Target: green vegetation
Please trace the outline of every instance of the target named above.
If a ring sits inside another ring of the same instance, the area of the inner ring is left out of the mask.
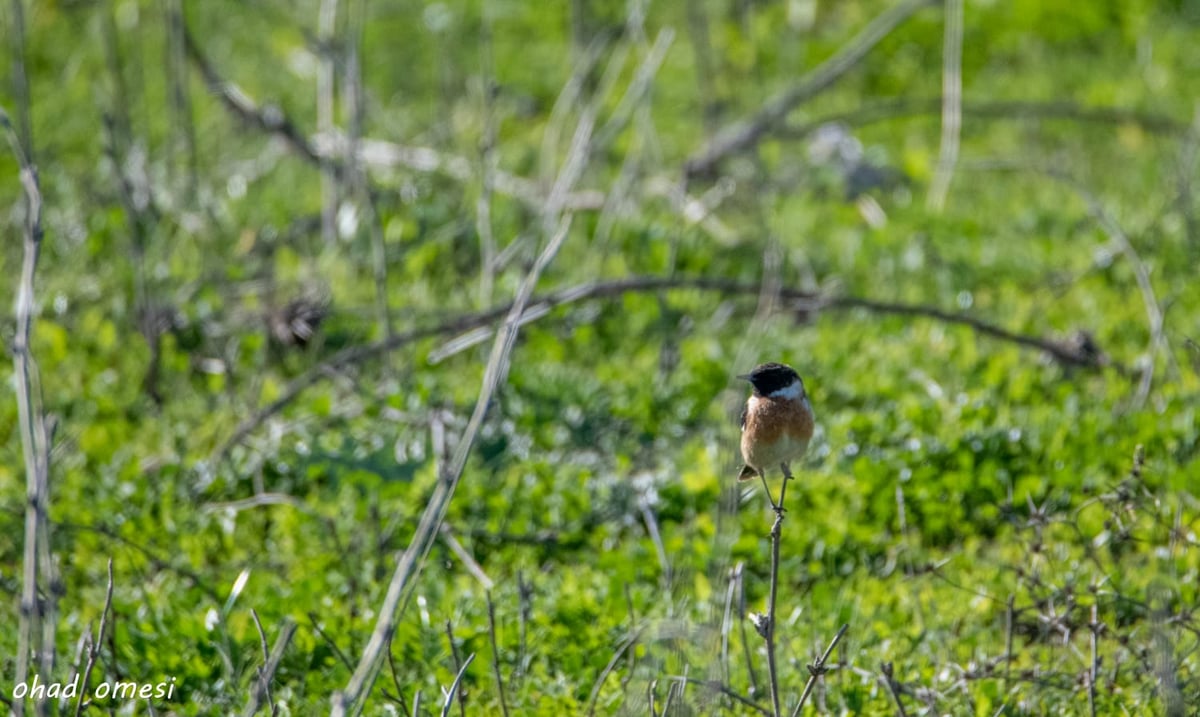
[[[29,76],[29,97],[6,82],[0,100],[18,137],[27,111],[44,200],[32,330],[33,394],[51,420],[48,510],[38,591],[56,658],[50,675],[26,662],[44,684],[83,672],[105,608],[111,558],[112,601],[89,681],[176,682],[172,699],[153,699],[154,714],[222,714],[254,707],[283,714],[326,713],[367,650],[395,568],[460,444],[471,451],[423,566],[410,580],[386,658],[365,699],[365,714],[441,714],[445,691],[470,655],[458,689],[468,714],[755,714],[769,710],[765,648],[745,613],[764,611],[772,514],[756,483],[737,484],[737,415],[747,387],[732,378],[762,360],[785,360],[803,374],[818,415],[818,435],[788,492],[782,535],[777,647],[784,709],[797,705],[813,659],[849,624],[804,711],[837,714],[1180,714],[1200,703],[1199,543],[1200,407],[1200,198],[1200,5],[1193,1],[967,3],[961,32],[961,131],[942,136],[947,15],[958,5],[911,2],[512,2],[45,2],[4,9],[4,77]],[[18,668],[27,499],[21,424],[12,394],[0,403],[0,569],[0,698],[12,702]],[[539,277],[501,382],[476,435],[468,423],[512,300],[558,230],[566,237]],[[0,205],[5,211],[0,297],[18,292],[25,207],[17,151],[0,155]],[[702,167],[706,146],[791,91],[796,101],[749,142]],[[149,713],[148,703],[97,699],[83,712]],[[255,689],[272,648],[268,695]],[[20,336],[11,318],[1,328],[7,346]]]

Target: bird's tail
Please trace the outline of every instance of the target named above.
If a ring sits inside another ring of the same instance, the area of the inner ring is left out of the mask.
[[[755,469],[748,465],[744,465],[738,477],[738,481],[745,481],[752,480],[758,476],[758,473]]]

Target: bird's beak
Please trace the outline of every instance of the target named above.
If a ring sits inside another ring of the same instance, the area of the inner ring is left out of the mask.
[[[737,375],[736,378],[747,381],[751,380],[751,375],[749,374],[740,374],[742,375]]]

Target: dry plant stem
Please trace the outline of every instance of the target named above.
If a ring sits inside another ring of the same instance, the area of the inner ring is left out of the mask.
[[[894,700],[896,704],[899,717],[907,717],[907,713],[901,698],[899,683],[894,678],[894,667],[892,662],[885,662],[881,664],[881,672],[883,680]]]
[[[493,656],[493,669],[497,684],[499,699],[504,717],[508,717],[508,710],[503,677],[501,671],[495,616],[495,609],[490,590],[486,594],[490,640]]]
[[[715,681],[698,679],[685,676],[671,676],[672,680],[704,687],[717,692],[745,706],[755,710],[761,714],[769,717],[773,714],[770,709],[756,702],[752,699],[735,691],[725,684]],[[663,714],[668,714],[664,709]]]
[[[538,173],[539,184],[548,184],[553,181],[555,174],[555,159],[566,119],[573,110],[580,104],[584,88],[606,48],[606,43],[598,36],[574,61],[571,75],[563,85],[557,96],[548,116],[539,148],[540,167]]]
[[[692,2],[687,4],[687,23],[690,41],[693,53],[697,84],[700,97],[704,98],[703,117],[706,136],[711,136],[716,130],[716,122],[719,111],[719,95],[715,90],[713,53],[708,19],[704,3]]]
[[[441,712],[441,717],[449,717],[452,703],[453,704],[455,695],[459,692],[461,680],[467,668],[475,658],[475,654],[473,653],[468,656],[459,669],[454,680],[445,697]],[[417,700],[414,703],[414,713],[417,708]]]
[[[318,35],[321,43],[319,69],[317,75],[317,123],[319,133],[331,133],[334,128],[335,63],[333,49],[335,42],[335,27],[339,0],[321,0],[318,13]],[[332,244],[336,239],[336,217],[340,191],[336,170],[330,157],[324,157],[320,159],[321,175],[321,192],[322,200],[321,219],[322,235],[327,244]]]
[[[443,522],[494,394],[507,378],[510,360],[525,309],[543,272],[553,260],[565,241],[572,223],[572,213],[560,210],[566,205],[560,199],[567,196],[586,167],[595,111],[594,107],[585,111],[580,119],[569,150],[542,214],[542,224],[546,231],[546,244],[522,282],[493,344],[475,407],[449,462],[443,462],[439,471],[439,479],[423,513],[410,543],[398,563],[388,587],[374,630],[357,668],[344,690],[336,692],[332,698],[332,715],[360,714],[367,694],[379,671],[382,653],[411,594],[415,576],[419,573]],[[558,208],[552,217],[549,207]]]
[[[182,26],[185,49],[190,59],[200,73],[210,91],[218,97],[231,113],[265,131],[277,135],[309,161],[321,165],[322,157],[286,115],[277,107],[261,107],[237,87],[223,78],[202,52],[185,21]]]
[[[264,666],[269,659],[269,646],[266,634],[259,616],[255,610],[251,608],[250,612],[260,638],[260,648],[262,655]],[[268,704],[268,708],[274,711],[274,705],[272,696],[268,684],[265,696]]]
[[[30,343],[35,301],[34,281],[42,240],[41,208],[42,200],[37,170],[34,164],[30,131],[28,90],[24,70],[23,2],[13,0],[13,70],[20,136],[14,130],[6,113],[0,110],[0,120],[20,169],[19,176],[24,192],[23,261],[15,299],[15,330],[11,345],[20,432],[26,476],[26,493],[24,547],[18,642],[14,685],[27,681],[30,657],[35,650],[40,656],[40,669],[48,675],[54,656],[52,605],[48,605],[49,621],[38,598],[38,575],[48,576],[49,601],[55,600],[53,566],[49,560],[49,545],[39,546],[40,538],[48,538],[48,473],[49,451],[37,377],[37,366],[30,349]],[[23,715],[24,700],[15,700],[12,706],[14,714]],[[36,645],[39,630],[42,645]]]
[[[173,564],[145,546],[124,536],[114,529],[106,526],[102,523],[95,525],[79,524],[64,520],[59,520],[56,525],[69,531],[83,531],[95,533],[113,541],[129,547],[145,557],[148,563],[157,571],[161,570],[170,572],[186,579],[190,586],[200,590],[214,602],[219,602],[224,598],[214,587],[195,572],[187,568]]]
[[[668,687],[668,691],[663,705],[662,714],[665,715],[671,714],[671,708],[677,689],[677,682],[672,682]]]
[[[757,695],[759,691],[759,684],[758,675],[754,667],[754,661],[752,657],[752,650],[746,627],[745,590],[744,572],[737,576],[737,585],[739,609],[741,640],[750,688],[750,694]]]
[[[772,98],[753,117],[726,125],[708,145],[688,159],[684,167],[685,176],[692,177],[710,174],[719,162],[730,155],[750,149],[757,145],[766,134],[780,124],[786,115],[806,101],[829,87],[844,74],[855,66],[886,36],[918,10],[932,4],[931,0],[903,0],[873,20],[833,55],[794,85]]]
[[[522,571],[518,571],[517,576],[519,622],[518,657],[516,668],[513,677],[515,686],[519,679],[523,678],[529,658],[527,648],[528,625],[532,615],[532,606],[533,588],[531,584],[526,582]]]
[[[648,503],[644,499],[637,502],[648,532],[655,549],[662,572],[662,583],[665,594],[669,595],[672,579],[672,569],[656,518]]]
[[[619,682],[622,694],[627,696],[629,682],[633,679],[637,665],[637,657],[636,650],[626,650],[627,657],[624,674],[619,677]],[[623,590],[627,605],[630,630],[637,630],[638,621],[633,599],[631,584],[626,582]],[[667,615],[672,616],[669,608]]]
[[[1123,228],[1100,200],[1088,187],[1066,174],[1052,169],[1046,175],[1070,187],[1088,204],[1090,212],[1110,239],[1130,263],[1144,304],[1150,338],[1147,350],[1148,362],[1141,376],[1133,404],[1135,408],[1140,408],[1148,397],[1153,382],[1155,358],[1160,349],[1166,349],[1163,312],[1155,292],[1148,268]]]
[[[447,508],[461,478],[466,461],[493,395],[506,378],[509,360],[520,324],[520,319],[540,275],[553,259],[565,240],[571,223],[571,215],[564,215],[558,231],[551,239],[522,284],[493,346],[476,406],[450,462],[443,465],[440,478],[421,518],[413,538],[394,571],[374,631],[355,671],[345,689],[333,695],[333,715],[358,714],[362,707],[361,702],[378,672],[381,657],[411,591],[412,579],[420,570],[444,519]]]
[[[729,574],[721,626],[721,640],[720,657],[721,677],[723,681],[728,682],[731,674],[729,653],[730,637],[733,621],[733,609],[743,563],[738,562]]]
[[[646,107],[643,102],[674,38],[674,32],[670,27],[660,30],[646,56],[609,119],[598,131],[594,140],[594,148],[599,149],[607,148],[628,124],[637,111]]]
[[[409,710],[403,695],[403,690],[401,685],[392,650],[388,647],[387,656],[389,668],[393,681],[394,688],[396,689],[396,698],[402,714],[408,714]],[[419,693],[416,699],[419,699]]]
[[[205,55],[185,25],[184,43],[189,57],[211,92],[229,112],[250,126],[279,138],[306,161],[318,167],[328,164],[339,175],[345,171],[343,159],[348,151],[353,151],[355,161],[365,166],[387,169],[401,168],[418,172],[440,174],[463,183],[475,182],[479,174],[476,162],[466,157],[443,153],[429,147],[402,145],[384,140],[343,136],[335,131],[306,136],[292,119],[276,105],[259,105],[237,85],[223,77]],[[512,197],[536,212],[546,212],[547,196],[543,183],[494,168],[491,184],[494,194]],[[557,109],[574,107],[590,67],[581,70],[569,80],[547,123],[546,136],[556,133],[567,111]],[[661,180],[646,185],[647,196],[670,198],[686,216],[705,203],[680,191],[677,199],[678,182]],[[606,204],[606,194],[593,188],[568,192],[561,200],[561,209],[577,211],[602,209]],[[644,87],[636,84],[646,73],[640,70],[626,97],[645,96]],[[717,229],[715,220],[708,216],[697,218],[688,216],[689,222],[699,221],[707,228]],[[645,62],[659,62],[667,46],[656,43],[657,49]],[[587,61],[595,63],[604,47],[604,43],[598,41]],[[555,153],[545,148],[558,146],[555,142],[543,142],[543,158],[551,157]],[[613,82],[622,77],[620,72],[608,72]],[[671,33],[659,33],[664,43],[670,40]],[[544,166],[552,166],[552,162],[545,158]],[[551,177],[543,177],[546,184],[553,181]],[[595,103],[591,110],[598,109],[601,103]],[[607,99],[600,93],[597,100]]]
[[[961,98],[962,76],[961,68],[963,23],[963,0],[945,0],[944,9],[943,88],[942,131],[938,162],[928,197],[928,208],[940,212],[944,206],[958,157],[961,122]]]
[[[494,588],[494,583],[475,559],[457,539],[450,527],[443,523],[441,530],[442,539],[451,550],[463,563],[469,573],[479,581],[490,597],[490,591]]]
[[[343,173],[365,220],[371,248],[377,318],[384,336],[390,338],[396,333],[388,299],[388,265],[383,223],[365,169],[357,157],[364,117],[364,94],[360,58],[365,22],[364,17],[366,0],[355,0],[349,3],[345,43],[346,47],[344,101],[347,124],[345,154],[343,158]]]
[[[1140,408],[1148,397],[1153,382],[1155,358],[1161,349],[1167,349],[1162,306],[1157,299],[1148,267],[1124,230],[1097,195],[1089,187],[1065,172],[1056,168],[1003,161],[986,161],[973,164],[975,168],[998,171],[1032,171],[1062,184],[1076,193],[1088,206],[1091,216],[1108,236],[1111,242],[1130,263],[1143,303],[1147,319],[1147,326],[1150,337],[1147,352],[1148,361],[1146,369],[1141,372],[1138,388],[1133,399],[1133,408]]]
[[[849,624],[843,624],[830,643],[825,651],[818,659],[808,666],[810,676],[803,691],[800,699],[792,713],[792,717],[796,717],[800,714],[819,678],[828,671],[827,663],[834,650],[849,628]]]
[[[279,397],[242,421],[214,454],[214,462],[224,459],[232,449],[266,421],[280,412],[308,388],[337,374],[341,369],[358,364],[430,337],[452,335],[480,329],[513,312],[515,303],[506,303],[488,310],[455,317],[438,324],[409,330],[386,339],[345,349],[290,382],[280,393]],[[809,312],[862,310],[874,314],[918,317],[969,328],[982,335],[1046,353],[1064,365],[1095,369],[1106,365],[1094,356],[1079,351],[1067,343],[1048,338],[1017,333],[965,313],[947,311],[934,306],[881,301],[856,296],[828,296],[813,292],[782,287],[778,297],[787,301],[786,309]],[[698,290],[730,295],[760,295],[761,284],[712,278],[635,276],[616,280],[584,283],[528,299],[515,319],[519,326],[542,317],[555,308],[585,301],[613,299],[628,293],[658,292],[665,290]],[[479,340],[487,339],[488,334],[484,332]]]
[[[348,658],[333,639],[321,626],[315,612],[308,612],[307,616],[313,629],[324,641],[338,659],[349,671],[353,671],[354,665]]]
[[[1097,713],[1096,706],[1096,682],[1099,670],[1098,636],[1101,628],[1098,618],[1097,603],[1092,603],[1089,626],[1091,635],[1090,639],[1091,661],[1088,679],[1088,696],[1089,710],[1092,717],[1096,717]]]
[[[265,657],[265,663],[259,670],[247,704],[242,713],[243,717],[250,717],[255,714],[262,703],[264,696],[271,704],[270,683],[278,668],[284,654],[296,630],[296,624],[290,620],[286,620],[283,625],[269,656]],[[258,620],[257,615],[252,612],[265,649],[265,635]],[[272,714],[276,713],[276,706],[272,703]]]
[[[190,93],[188,89],[186,52],[183,37],[183,0],[163,0],[166,29],[166,58],[167,78],[170,86],[173,142],[182,143],[186,161],[186,180],[182,189],[182,197],[185,202],[194,201],[198,184],[198,159]],[[169,171],[174,171],[174,150],[167,155]],[[181,188],[176,183],[171,189],[177,191]]]
[[[626,651],[633,647],[640,638],[644,628],[638,627],[627,638],[620,643],[607,664],[602,670],[594,684],[589,697],[586,713],[591,717],[595,714],[596,705],[599,695],[604,683]]]
[[[496,157],[495,146],[497,141],[496,116],[494,97],[497,91],[493,63],[493,52],[491,18],[488,5],[485,0],[481,10],[480,51],[480,64],[481,102],[484,125],[480,146],[480,193],[476,203],[476,230],[480,244],[480,276],[479,299],[481,307],[492,303],[492,293],[497,264],[497,247],[492,226],[492,202]]]
[[[465,666],[462,662],[455,639],[452,626],[452,622],[448,619],[445,624],[446,633],[452,656],[456,670],[461,673]],[[459,691],[458,698],[461,717],[466,717],[466,693]]]
[[[1114,106],[1090,106],[1067,102],[991,101],[973,101],[962,100],[960,110],[962,116],[999,120],[1059,120],[1085,124],[1134,125],[1150,133],[1172,136],[1186,135],[1189,125],[1167,115]],[[807,138],[820,127],[832,123],[839,123],[854,127],[863,127],[889,120],[938,114],[944,109],[942,98],[907,98],[867,103],[848,111],[831,113],[783,127],[775,134],[782,140],[794,141]]]
[[[1003,685],[1004,685],[1003,693],[1007,699],[1010,682],[1011,670],[1013,658],[1013,637],[1015,626],[1015,596],[1010,594],[1007,601],[1006,608],[1005,668]]]
[[[1163,309],[1157,299],[1150,276],[1148,267],[1120,225],[1095,195],[1081,185],[1074,185],[1089,203],[1091,212],[1111,239],[1118,247],[1130,263],[1143,300],[1150,337],[1147,351],[1148,357],[1147,367],[1142,373],[1134,403],[1135,408],[1140,408],[1148,397],[1153,382],[1155,358],[1158,351],[1166,349]]]
[[[791,471],[786,463],[781,466],[783,474],[779,503],[773,502],[763,470],[759,472],[767,499],[770,503],[775,515],[770,534],[771,546],[770,581],[764,635],[766,641],[769,677],[769,685],[774,717],[780,717],[782,713],[779,691],[779,683],[776,653],[776,609],[779,573],[781,532],[785,513],[784,504],[787,486],[792,478]]]
[[[78,717],[82,712],[84,696],[88,690],[92,670],[100,653],[112,605],[112,599],[114,586],[112,558],[109,558],[107,565],[108,580],[106,594],[105,604],[102,614],[98,633],[95,638],[87,648],[87,661],[82,675],[78,698],[73,714]]]

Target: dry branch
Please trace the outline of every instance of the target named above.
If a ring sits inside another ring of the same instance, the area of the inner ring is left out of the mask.
[[[501,658],[498,642],[495,615],[495,608],[490,589],[486,594],[488,614],[488,621],[490,641],[493,655],[493,671],[497,684],[498,695],[502,710],[503,717],[509,717],[509,712],[500,662]]]
[[[317,126],[320,133],[331,133],[334,129],[335,79],[335,56],[334,48],[336,44],[335,27],[338,10],[338,0],[320,0],[317,23],[320,46],[316,85]],[[321,188],[321,217],[322,237],[327,244],[332,244],[336,239],[336,214],[344,191],[337,171],[330,156],[320,158]]]
[[[962,70],[963,0],[945,0],[944,8],[943,90],[942,129],[938,161],[928,197],[928,206],[935,211],[942,211],[959,154],[961,119]]]
[[[1149,132],[1164,135],[1186,135],[1189,125],[1167,115],[1113,106],[1089,106],[1063,101],[1047,102],[1025,101],[974,101],[963,99],[960,110],[963,116],[983,119],[1006,120],[1051,120],[1104,125],[1135,125]],[[819,127],[832,123],[840,123],[854,127],[862,127],[888,120],[938,115],[942,111],[943,101],[938,98],[917,98],[881,101],[865,104],[852,110],[825,115],[812,120],[788,124],[774,134],[780,139],[793,141],[807,138]]]
[[[445,623],[445,628],[447,639],[451,652],[451,656],[454,662],[455,668],[457,673],[461,674],[465,668],[459,652],[458,647],[453,631],[452,621],[447,619]],[[458,691],[458,700],[460,717],[466,717],[466,691]],[[448,710],[450,702],[449,696],[447,699],[446,709]]]
[[[268,655],[266,635],[256,612],[252,610],[251,613],[260,637],[264,663],[257,671],[255,682],[248,701],[242,713],[243,717],[250,717],[256,713],[265,697],[273,715],[277,713],[277,706],[272,699],[270,691],[270,683],[289,644],[296,630],[296,624],[289,619],[285,621],[273,647]]]
[[[474,659],[476,654],[472,653],[466,659],[458,671],[452,684],[445,696],[445,700],[441,712],[441,717],[448,717],[455,694],[459,691],[462,678],[467,668]],[[414,703],[414,714],[416,711],[416,703]]]
[[[818,679],[829,671],[828,661],[834,650],[849,628],[849,624],[843,624],[832,640],[823,654],[807,667],[810,675],[800,699],[792,713],[792,717],[796,717],[800,714]]]
[[[84,704],[84,697],[89,689],[91,674],[96,661],[99,656],[106,632],[108,620],[112,607],[112,600],[114,587],[113,568],[113,561],[110,557],[107,563],[107,573],[108,577],[105,604],[102,613],[98,633],[86,646],[87,659],[82,676],[82,680],[77,702],[73,713],[75,717],[79,717]]]
[[[506,379],[509,361],[520,325],[520,318],[542,273],[557,254],[567,236],[571,222],[570,214],[561,218],[557,233],[552,236],[522,283],[494,343],[474,411],[449,463],[444,465],[437,485],[423,513],[413,538],[393,573],[374,631],[359,664],[346,688],[333,696],[333,715],[359,714],[366,692],[377,674],[382,653],[389,642],[397,620],[411,592],[412,580],[419,572],[443,521],[451,499],[461,478],[469,454],[495,392]]]
[[[728,686],[720,682],[712,680],[705,680],[683,676],[671,676],[670,680],[694,684],[715,691],[730,698],[743,705],[750,708],[767,717],[772,715],[771,709],[760,704],[748,697],[737,692]]]
[[[191,98],[188,88],[186,50],[183,36],[184,0],[167,0],[164,4],[164,18],[166,33],[166,63],[170,97],[172,144],[182,143],[186,162],[186,177],[182,188],[175,182],[170,188],[174,191],[180,191],[186,202],[195,198],[198,184],[198,154]],[[176,147],[167,155],[169,171],[173,171]]]
[[[213,94],[217,97],[230,113],[249,125],[281,139],[294,151],[310,163],[338,176],[345,171],[343,157],[350,156],[360,164],[381,168],[403,168],[421,172],[443,174],[461,182],[471,182],[477,173],[474,163],[465,157],[444,154],[430,148],[408,146],[377,139],[359,138],[355,141],[336,130],[321,132],[310,139],[282,109],[275,105],[260,105],[236,84],[226,79],[204,53],[185,24],[184,37],[188,55]],[[496,169],[491,181],[496,192],[511,196],[534,209],[542,209],[544,190],[535,182]],[[603,193],[592,190],[569,193],[563,203],[570,210],[597,209],[603,205]]]
[[[779,689],[779,678],[776,654],[777,617],[777,601],[780,563],[780,548],[785,510],[784,505],[788,483],[793,479],[790,469],[786,463],[782,465],[783,475],[779,501],[775,502],[772,498],[764,471],[759,469],[758,474],[762,481],[765,496],[770,503],[774,513],[774,518],[769,536],[771,544],[769,587],[767,612],[755,620],[755,626],[766,642],[768,666],[769,689],[772,701],[772,714],[776,717],[781,717],[782,713]]]
[[[94,533],[133,549],[143,556],[154,570],[165,570],[185,579],[189,585],[201,591],[211,600],[219,603],[224,597],[209,582],[192,569],[171,562],[144,545],[124,536],[116,529],[102,523],[88,524],[59,520],[54,523],[55,527],[69,531],[82,531]]]
[[[638,627],[620,643],[594,683],[588,701],[588,706],[585,712],[590,717],[594,716],[599,695],[604,683],[626,651],[630,650],[638,641],[644,628]]]
[[[976,169],[1006,171],[1030,171],[1060,183],[1071,190],[1087,204],[1089,213],[1116,248],[1130,263],[1142,300],[1147,322],[1148,340],[1146,368],[1141,372],[1133,403],[1134,408],[1140,407],[1148,397],[1153,382],[1156,355],[1167,347],[1163,309],[1157,298],[1148,266],[1121,225],[1096,194],[1085,184],[1064,171],[1056,168],[1002,161],[982,161],[971,165]]]
[[[323,160],[304,135],[279,107],[271,105],[261,107],[233,83],[226,81],[203,53],[185,21],[182,26],[182,33],[187,54],[200,73],[210,91],[218,97],[228,110],[245,122],[271,134],[277,135],[302,156],[315,164],[320,165]]]
[[[953,312],[926,305],[883,301],[851,296],[829,296],[797,289],[781,288],[778,296],[786,302],[782,309],[803,312],[862,310],[873,314],[917,317],[970,328],[977,333],[1005,342],[1044,352],[1063,365],[1091,369],[1113,366],[1119,370],[1125,370],[1093,346],[1084,346],[1068,340],[1060,340],[1015,332],[962,312]],[[240,423],[216,452],[214,458],[220,460],[265,422],[283,410],[308,388],[349,368],[426,339],[460,334],[483,329],[511,311],[513,304],[507,303],[488,310],[460,315],[438,323],[400,333],[391,338],[345,349],[288,383],[277,398]],[[545,315],[555,308],[579,302],[616,299],[628,293],[643,293],[670,290],[692,290],[731,295],[759,295],[760,284],[715,278],[642,276],[580,284],[530,299],[517,321],[522,325]],[[474,337],[475,342],[486,340],[487,332]]]
[[[752,116],[726,126],[702,149],[687,160],[684,166],[684,175],[689,178],[711,175],[719,163],[729,156],[754,148],[767,133],[779,126],[788,114],[805,102],[831,86],[843,75],[854,67],[886,36],[920,9],[933,4],[933,0],[903,0],[874,19],[836,53],[795,84],[769,100]]]
[[[43,238],[41,193],[38,172],[33,158],[28,87],[24,67],[24,22],[22,0],[13,0],[13,72],[20,134],[14,129],[6,112],[0,108],[0,122],[18,164],[24,200],[23,257],[14,306],[16,327],[11,345],[20,437],[26,475],[26,497],[22,588],[19,606],[18,648],[14,684],[24,684],[28,676],[30,657],[39,654],[39,669],[47,677],[53,668],[55,652],[55,603],[60,590],[50,552],[48,518],[49,492],[49,442],[46,419],[42,407],[37,365],[30,348],[35,306],[35,276]],[[15,700],[12,706],[14,714],[23,714],[25,700]],[[46,601],[39,599],[39,575],[45,579]]]
[[[901,695],[901,686],[894,676],[894,667],[891,661],[881,663],[881,678],[894,700],[896,704],[899,717],[907,717],[907,712],[904,706]]]
[[[248,125],[279,138],[301,157],[317,167],[332,168],[338,175],[347,171],[347,161],[365,173],[365,168],[398,169],[442,175],[465,185],[477,180],[478,161],[426,147],[405,145],[381,139],[363,138],[354,133],[348,136],[335,130],[308,137],[298,127],[296,122],[275,105],[260,105],[238,86],[221,75],[189,33],[184,34],[188,55],[208,86],[230,113]],[[697,198],[687,194],[676,180],[659,177],[646,181],[643,196],[667,200],[689,225],[698,223],[720,241],[727,242],[732,232],[711,215],[714,206],[729,192],[722,190],[716,198]],[[533,211],[545,213],[548,190],[542,183],[492,167],[486,172],[489,191],[514,199]],[[659,36],[626,94],[634,106],[646,93],[648,79],[661,61],[672,36],[668,31]],[[574,189],[558,199],[560,209],[570,211],[599,211],[607,205],[606,193],[593,189]],[[604,128],[619,129],[625,121],[619,116],[612,119]]]

